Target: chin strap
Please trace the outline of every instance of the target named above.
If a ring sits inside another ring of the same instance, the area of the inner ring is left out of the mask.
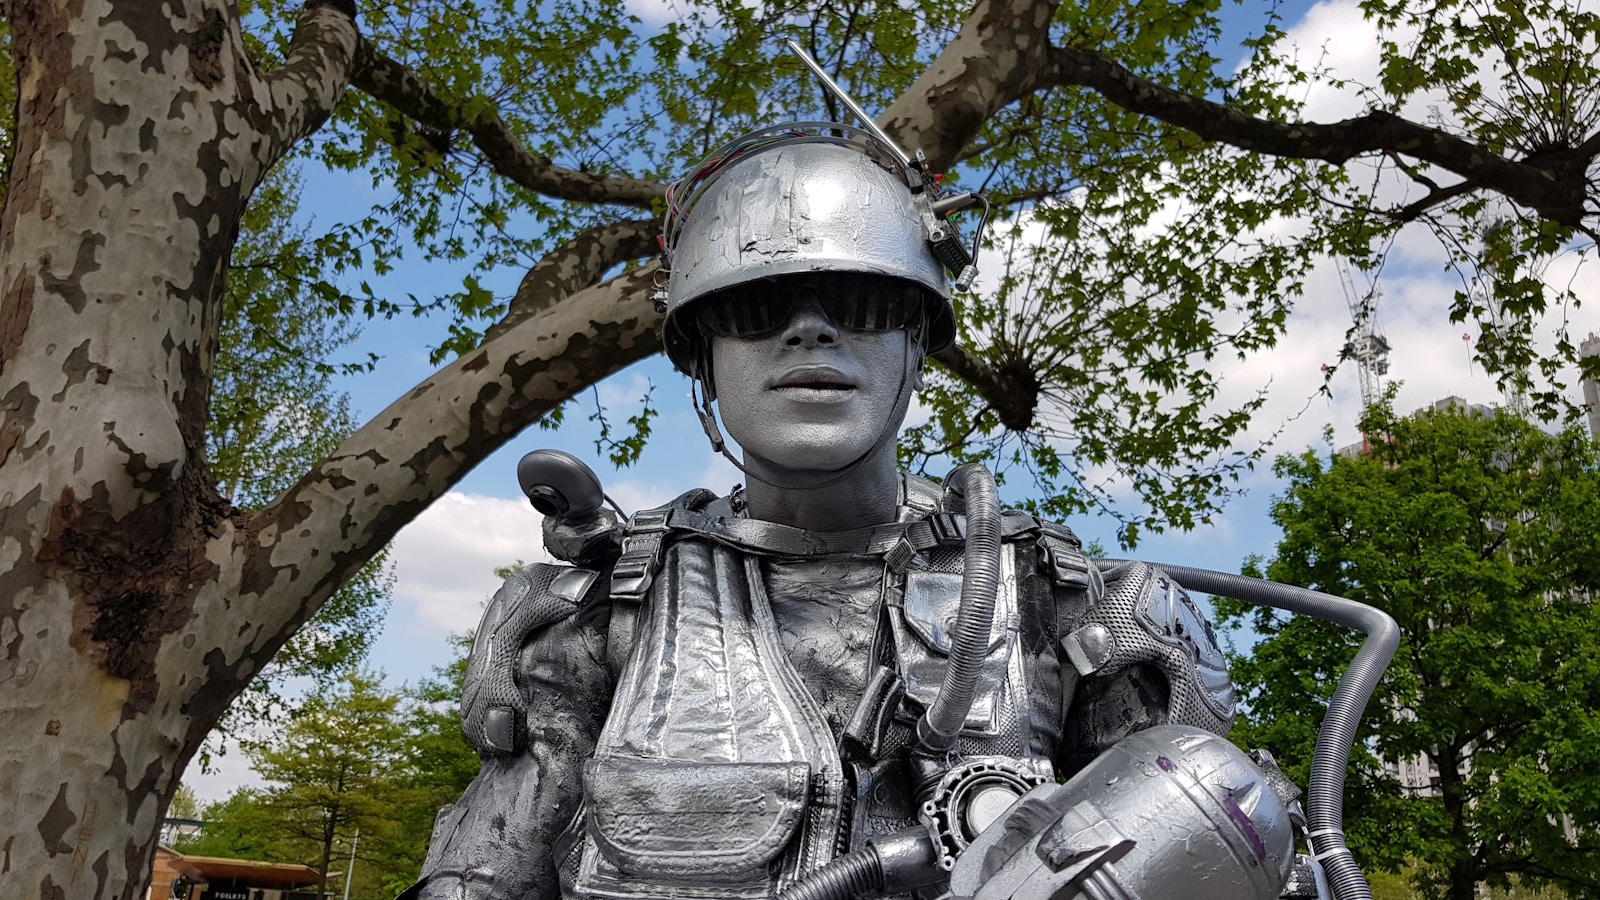
[[[885,421],[875,443],[835,475],[819,483],[806,485],[784,484],[757,474],[732,455],[720,430],[712,404],[712,388],[708,385],[702,390],[702,379],[709,381],[702,363],[696,358],[695,373],[691,378],[691,400],[703,429],[714,451],[719,453],[748,478],[777,489],[807,491],[824,489],[842,481],[879,452],[896,435],[890,421]],[[900,378],[892,409],[897,408],[906,391],[911,367],[911,348],[914,339],[921,341],[907,330]]]

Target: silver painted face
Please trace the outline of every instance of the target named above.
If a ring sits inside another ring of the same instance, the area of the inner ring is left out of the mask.
[[[723,423],[745,453],[747,461],[775,472],[837,472],[855,462],[877,445],[886,428],[898,431],[918,380],[919,354],[906,330],[874,333],[839,329],[827,317],[815,295],[799,294],[790,321],[772,335],[751,339],[719,337],[712,340],[713,370]],[[883,443],[886,452],[893,453],[892,441]]]

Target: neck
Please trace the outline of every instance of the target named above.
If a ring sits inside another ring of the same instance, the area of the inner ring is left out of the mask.
[[[860,464],[844,478],[832,482],[837,473],[780,471],[746,454],[744,462],[752,477],[747,480],[746,497],[751,518],[780,523],[812,531],[844,531],[893,521],[898,507],[900,490],[900,474],[895,464],[894,447],[890,445],[887,452],[880,452]],[[809,482],[827,485],[819,488],[794,487]]]

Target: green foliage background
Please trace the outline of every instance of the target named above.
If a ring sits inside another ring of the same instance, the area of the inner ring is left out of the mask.
[[[934,471],[980,456],[998,464],[1044,514],[1065,519],[1094,509],[1120,518],[1123,545],[1151,532],[1206,524],[1265,454],[1278,423],[1256,422],[1266,391],[1224,403],[1221,374],[1245,355],[1277,344],[1317,259],[1337,255],[1379,273],[1402,228],[1431,229],[1463,280],[1443,318],[1483,324],[1474,346],[1480,360],[1548,412],[1564,411],[1562,387],[1576,351],[1559,323],[1553,353],[1536,350],[1545,314],[1577,306],[1576,291],[1546,285],[1539,275],[1564,254],[1593,255],[1593,226],[1557,225],[1483,190],[1441,194],[1437,204],[1414,207],[1448,179],[1396,157],[1369,153],[1360,165],[1339,166],[1246,152],[1121,108],[1090,89],[1045,87],[992,114],[948,174],[947,185],[985,188],[998,205],[989,245],[1005,254],[997,285],[983,295],[959,300],[962,346],[1004,386],[985,395],[954,373],[936,371],[924,399],[933,416],[901,444],[905,464]],[[711,2],[675,5],[666,23],[646,25],[625,5],[594,0],[455,2],[409,0],[363,11],[362,31],[375,47],[411,69],[461,122],[502,119],[533,154],[585,172],[669,181],[730,136],[786,118],[843,118],[836,102],[780,50],[783,37],[799,41],[869,110],[885,110],[959,31],[971,4],[940,0],[904,4]],[[1136,75],[1201,97],[1225,100],[1238,115],[1293,122],[1310,85],[1334,83],[1361,94],[1371,109],[1418,117],[1420,97],[1444,97],[1427,124],[1511,157],[1576,145],[1595,121],[1597,16],[1571,3],[1489,4],[1363,2],[1385,53],[1378,84],[1354,85],[1295,59],[1277,3],[1237,0],[1174,4],[1117,0],[1056,6],[1049,33],[1054,45],[1105,52]],[[344,302],[364,315],[441,314],[435,360],[470,350],[511,300],[484,287],[507,268],[520,271],[589,226],[661,212],[543,197],[499,175],[465,130],[421,126],[364,93],[349,91],[330,124],[300,150],[313,164],[368,174],[386,193],[367,215],[317,236],[332,275],[385,274],[404,258],[449,267],[460,286],[435,296],[395,295],[362,282]],[[285,48],[297,3],[261,0],[242,9],[266,57]],[[1387,175],[1412,185],[1404,201],[1378,198]],[[1224,25],[1244,22],[1242,47],[1223,44]]]
[[[1407,868],[1424,896],[1468,900],[1480,881],[1497,888],[1556,886],[1576,897],[1600,894],[1600,772],[1592,763],[1600,726],[1600,489],[1597,447],[1575,428],[1553,435],[1502,411],[1486,417],[1451,409],[1402,418],[1378,407],[1362,423],[1372,449],[1358,459],[1305,454],[1280,458],[1276,469],[1289,485],[1271,513],[1285,533],[1264,577],[1355,599],[1390,613],[1402,629],[1400,650],[1370,705],[1348,779],[1347,828],[1358,862],[1393,873]],[[1217,599],[1216,608],[1224,628],[1260,636],[1249,654],[1232,657],[1233,673],[1248,710],[1231,737],[1243,746],[1267,746],[1303,784],[1325,703],[1356,648],[1359,635],[1307,618]],[[1393,765],[1423,755],[1439,766],[1437,792],[1403,789]]]
[[[461,732],[456,706],[470,638],[461,637],[455,661],[418,685],[396,691],[385,687],[380,676],[359,670],[309,694],[278,733],[247,744],[245,752],[265,786],[243,789],[197,813],[207,823],[201,835],[175,847],[182,853],[308,865],[320,873],[354,871],[350,897],[366,900],[387,900],[413,882],[421,868],[438,808],[454,801],[477,773],[478,757]],[[335,896],[343,892],[343,881],[334,876],[329,889]]]
[[[257,190],[246,213],[231,263],[219,332],[207,440],[211,468],[225,499],[243,508],[260,508],[296,482],[358,427],[345,392],[336,387],[336,376],[362,370],[371,361],[340,362],[359,333],[358,323],[324,275],[324,261],[304,224],[297,224],[300,191],[297,171],[280,168]],[[304,686],[325,687],[357,669],[380,633],[394,579],[385,548],[342,586],[272,660],[267,669],[232,706],[202,753],[202,763],[225,748],[224,735],[249,737],[254,729],[279,726]]]

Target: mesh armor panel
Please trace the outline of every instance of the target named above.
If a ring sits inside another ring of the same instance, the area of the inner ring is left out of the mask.
[[[462,718],[464,734],[483,753],[513,753],[521,743],[523,699],[513,678],[517,655],[534,630],[572,614],[579,604],[550,592],[551,582],[567,569],[545,564],[536,564],[514,571],[491,599],[477,633],[464,682],[462,698]],[[506,716],[513,731],[504,734]]]
[[[1198,727],[1223,735],[1230,728],[1234,711],[1233,694],[1223,655],[1205,621],[1185,592],[1161,572],[1139,562],[1111,572],[1104,597],[1088,614],[1084,628],[1102,627],[1112,635],[1109,658],[1092,673],[1084,673],[1092,680],[1104,680],[1119,672],[1146,665],[1160,671],[1167,683],[1165,721]]]
[[[924,565],[922,567],[930,571],[945,573],[962,573],[964,563],[964,551],[961,546],[953,547],[940,547],[927,550],[923,556]]]

